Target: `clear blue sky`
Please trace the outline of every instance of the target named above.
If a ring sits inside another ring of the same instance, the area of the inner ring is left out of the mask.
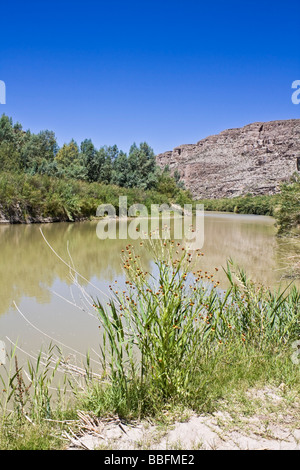
[[[0,110],[34,132],[49,128],[55,132],[60,146],[73,138],[79,143],[85,138],[91,138],[96,146],[116,144],[126,152],[132,143],[148,142],[157,154],[184,143],[192,143],[228,128],[239,127],[251,122],[281,119],[300,118],[300,106],[291,103],[291,83],[300,77],[300,1],[224,1],[206,2],[189,0],[100,1],[17,1],[0,3],[0,79],[6,82],[7,104],[0,106]]]

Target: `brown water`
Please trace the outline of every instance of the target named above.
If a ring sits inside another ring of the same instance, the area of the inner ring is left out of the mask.
[[[45,242],[40,231],[41,227],[46,238],[58,255],[68,263],[73,262],[76,269],[86,280],[79,278],[80,283],[90,295],[99,297],[103,302],[107,302],[108,285],[116,280],[124,283],[124,276],[120,259],[121,250],[130,241],[122,240],[99,240],[96,235],[96,222],[82,222],[39,225],[0,225],[0,340],[4,341],[9,350],[11,341],[30,354],[38,351],[43,344],[48,344],[51,339],[59,344],[63,344],[66,352],[74,352],[69,347],[75,349],[83,354],[92,349],[99,351],[99,336],[98,321],[92,316],[81,291],[71,278],[69,269],[53,252]],[[275,237],[274,219],[267,217],[217,213],[206,213],[204,228],[205,241],[202,250],[206,256],[201,257],[201,268],[208,271],[219,268],[218,277],[222,287],[226,287],[226,278],[221,269],[230,257],[243,268],[256,281],[272,287],[278,287],[282,276],[285,274],[288,257],[294,254],[295,246],[279,240]],[[149,272],[152,268],[150,254],[144,251],[139,251]],[[139,241],[131,243],[140,249]],[[80,308],[74,307],[75,302]]]

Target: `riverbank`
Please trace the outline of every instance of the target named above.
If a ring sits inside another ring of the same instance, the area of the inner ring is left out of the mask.
[[[248,195],[231,198],[207,199],[197,200],[195,204],[203,204],[206,211],[228,212],[240,214],[246,214],[263,215],[274,216],[280,203],[280,197],[279,193],[274,195],[266,195],[254,196]]]
[[[240,391],[236,390],[231,396],[216,403],[216,408],[213,412],[197,414],[192,409],[166,409],[160,419],[129,420],[122,420],[117,417],[98,417],[91,413],[78,412],[74,434],[68,430],[64,432],[66,450],[185,450],[300,450],[300,431],[299,427],[300,413],[300,403],[296,390],[290,389],[282,382],[279,386],[266,386],[261,388],[257,385]]]
[[[187,446],[225,448],[265,447],[281,448],[284,444],[292,448],[300,442],[296,431],[299,413],[299,357],[297,347],[299,335],[299,291],[295,288],[288,292],[279,292],[255,283],[229,261],[226,272],[230,286],[225,292],[218,290],[217,272],[205,272],[196,268],[189,252],[178,243],[157,241],[150,245],[158,271],[158,276],[150,277],[131,244],[125,246],[121,255],[127,277],[124,287],[115,282],[110,286],[111,300],[103,305],[98,301],[91,306],[91,312],[99,322],[95,327],[106,340],[101,343],[97,364],[91,364],[91,356],[87,354],[85,363],[79,367],[55,345],[50,344],[49,349],[31,357],[26,370],[18,365],[17,346],[7,358],[6,375],[0,370],[2,388],[0,406],[0,449],[107,448],[187,448]],[[130,429],[128,440],[119,438],[116,432]],[[287,427],[282,415],[293,418],[289,423],[289,435],[282,434]],[[62,374],[59,388],[53,386],[56,373]],[[186,440],[186,432],[195,437],[195,443]],[[205,440],[210,426],[212,441]],[[202,258],[201,253],[197,252],[194,259]],[[179,426],[179,422],[186,422],[186,426]],[[176,432],[172,434],[173,424]]]
[[[127,197],[128,207],[137,203],[145,205],[148,210],[152,204],[176,204],[182,206],[187,203],[192,203],[189,194],[185,191],[176,187],[175,182],[161,190],[143,190],[139,188],[126,188],[97,182],[91,183],[79,180],[53,177],[45,175],[32,175],[21,173],[6,172],[0,174],[0,222],[16,224],[45,223],[64,221],[70,222],[90,219],[96,216],[97,207],[102,204],[112,204],[116,209],[118,216],[119,196]]]
[[[21,224],[81,221],[90,219],[96,216],[97,207],[101,204],[111,204],[115,207],[118,216],[119,196],[127,196],[128,206],[139,203],[145,205],[149,211],[152,204],[167,204],[182,207],[186,204],[204,204],[204,211],[214,211],[229,212],[241,214],[249,214],[274,216],[280,201],[280,195],[264,196],[246,196],[230,199],[223,199],[192,201],[188,193],[177,188],[170,191],[166,188],[161,192],[154,190],[143,190],[136,188],[121,188],[117,186],[98,183],[90,183],[72,179],[62,179],[39,175],[32,176],[24,174],[8,173],[2,173],[0,179],[0,223]]]
[[[278,386],[251,386],[234,391],[230,397],[218,400],[214,411],[207,413],[195,413],[192,409],[181,407],[166,407],[158,417],[149,416],[142,419],[123,418],[113,414],[98,416],[90,411],[75,410],[67,416],[58,415],[56,419],[45,420],[42,425],[28,422],[17,428],[15,436],[8,441],[0,441],[0,450],[99,450],[120,451],[121,456],[123,450],[141,451],[158,450],[180,451],[219,450],[300,450],[299,412],[300,408],[298,390],[283,383]]]

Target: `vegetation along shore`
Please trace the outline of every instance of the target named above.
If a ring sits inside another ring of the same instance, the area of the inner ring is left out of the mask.
[[[246,214],[267,215],[275,217],[279,234],[298,236],[298,227],[300,222],[299,207],[300,182],[297,173],[289,182],[282,184],[280,194],[253,196],[249,194],[239,197],[195,200],[185,187],[177,170],[172,176],[167,166],[163,169],[157,165],[154,152],[147,143],[133,144],[127,154],[115,146],[106,146],[96,149],[91,140],[87,138],[79,145],[73,140],[59,148],[53,131],[46,130],[34,135],[30,130],[24,131],[20,123],[13,123],[12,119],[3,114],[0,119],[0,223],[35,223],[82,220],[95,216],[98,205],[108,203],[117,207],[119,195],[127,195],[129,204],[142,203],[148,208],[153,204],[173,203],[180,205],[203,202],[206,211],[222,211]]]
[[[173,202],[180,205],[192,202],[191,195],[184,188],[178,176],[172,177],[167,169],[161,170],[156,163],[154,152],[147,143],[133,144],[128,154],[118,149],[116,145],[96,149],[90,139],[86,139],[79,145],[73,140],[59,149],[54,133],[48,130],[35,134],[23,130],[19,123],[13,124],[12,120],[3,114],[0,121],[0,222],[17,223],[24,223],[58,221],[72,221],[95,216],[98,205],[108,203],[118,206],[119,195],[127,195],[128,204],[142,203],[148,207],[152,204],[159,204]]]

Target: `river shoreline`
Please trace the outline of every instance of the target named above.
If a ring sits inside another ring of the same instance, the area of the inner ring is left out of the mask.
[[[28,214],[24,214],[19,208],[13,213],[11,215],[7,215],[0,207],[0,226],[7,225],[28,225],[37,224],[66,223],[70,223],[90,221],[103,219],[105,217],[89,216],[73,216],[71,219],[67,214],[63,217],[59,216],[33,216]],[[239,215],[258,216],[263,217],[265,216],[274,218],[274,216],[270,214],[266,213],[258,214],[254,212],[237,212],[229,210],[221,210],[217,208],[215,209],[209,209],[211,210],[204,209],[204,214],[218,214]],[[123,217],[117,215],[114,217],[116,220],[125,219],[132,220],[134,217],[131,216]],[[195,212],[193,209],[193,215]],[[172,204],[171,207],[172,210]]]

